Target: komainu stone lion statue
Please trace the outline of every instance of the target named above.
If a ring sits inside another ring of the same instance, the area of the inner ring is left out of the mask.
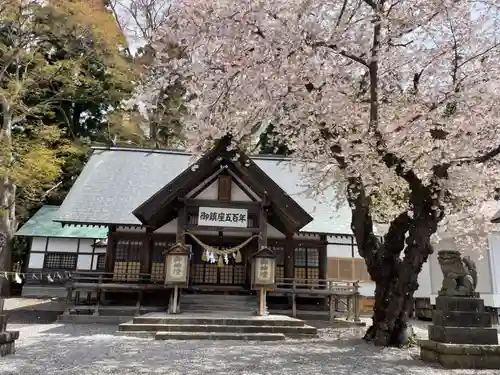
[[[442,287],[438,294],[442,296],[463,296],[476,297],[479,295],[475,291],[477,284],[477,272],[475,263],[468,256],[462,257],[459,251],[449,250],[438,251],[438,259],[443,275]]]

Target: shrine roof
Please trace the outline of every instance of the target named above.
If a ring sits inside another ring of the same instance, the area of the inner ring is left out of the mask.
[[[67,226],[63,227],[60,223],[53,221],[57,214],[59,206],[49,205],[44,205],[14,234],[18,236],[35,237],[52,237],[75,238],[84,238],[99,239],[106,238],[108,230],[105,228],[82,226]]]
[[[95,147],[92,155],[62,204],[54,220],[68,224],[97,225],[142,225],[132,212],[140,205],[176,178],[195,162],[193,155],[182,151],[119,147]],[[338,205],[335,201],[336,192],[333,186],[314,198],[307,194],[303,179],[302,167],[288,159],[274,156],[252,156],[251,160],[314,219],[302,228],[301,232],[350,234],[351,212],[347,204]]]

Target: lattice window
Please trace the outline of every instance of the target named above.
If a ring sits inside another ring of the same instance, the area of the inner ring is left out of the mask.
[[[328,278],[340,280],[351,281],[358,281],[371,282],[371,279],[366,267],[365,261],[363,259],[355,258],[350,258],[328,257]]]
[[[143,247],[143,240],[127,240],[121,239],[117,241],[116,248],[116,259],[114,267],[114,279],[119,280],[137,281],[139,277],[141,265],[140,264],[140,254]]]
[[[164,252],[174,245],[174,242],[162,241],[154,241],[153,244],[152,256],[151,275],[151,279],[154,281],[159,281],[164,280]]]
[[[296,279],[303,279],[298,282],[306,282],[315,283],[319,278],[319,249],[315,248],[310,248],[300,247],[295,249],[294,264],[294,274]]]
[[[235,265],[233,269],[234,284],[244,284],[245,282],[245,266],[243,265]]]
[[[271,250],[275,253],[276,257],[276,265],[279,266],[284,266],[285,252],[284,246],[274,245],[269,246],[270,251]]]
[[[105,254],[101,254],[97,256],[97,262],[96,269],[100,271],[106,270],[105,269]]]
[[[276,275],[275,275],[277,280],[283,280],[284,278],[284,267],[282,266],[277,266],[276,269]]]
[[[220,283],[223,284],[233,284],[233,267],[225,266],[220,268]]]
[[[193,282],[194,283],[198,284],[202,284],[204,281],[204,269],[205,265],[201,264],[193,263],[191,270],[191,278]]]
[[[44,263],[44,268],[51,269],[75,270],[77,265],[77,254],[69,253],[46,253]]]
[[[218,271],[217,270],[218,268],[216,264],[205,264],[205,268],[204,281],[205,284],[216,284],[217,282]]]
[[[306,248],[296,248],[295,250],[294,263],[295,267],[306,267],[307,265],[307,252]]]

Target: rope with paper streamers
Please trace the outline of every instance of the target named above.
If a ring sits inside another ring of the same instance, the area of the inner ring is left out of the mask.
[[[206,244],[200,240],[197,236],[190,232],[183,232],[183,235],[187,235],[191,237],[195,242],[203,248],[204,252],[202,256],[202,261],[208,261],[210,257],[208,254],[218,254],[218,260],[217,265],[221,268],[224,264],[223,258],[225,258],[228,264],[228,256],[232,253],[236,263],[242,263],[242,258],[240,250],[249,243],[255,238],[261,238],[261,235],[253,235],[240,244],[236,246],[229,249],[222,250]]]
[[[27,276],[31,274],[31,280],[44,280],[44,276],[50,284],[57,281],[63,281],[71,279],[73,275],[69,271],[65,271],[61,276],[61,272],[51,272],[45,273],[41,272],[31,273],[24,273],[9,271],[0,271],[0,278],[3,278],[7,280],[11,280],[19,284],[20,284],[29,277]]]

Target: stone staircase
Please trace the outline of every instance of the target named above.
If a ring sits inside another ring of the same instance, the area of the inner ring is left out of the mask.
[[[256,295],[235,295],[213,294],[182,294],[180,301],[180,306],[181,312],[194,313],[202,313],[221,312],[233,314],[239,314],[252,315],[258,311],[258,300]]]
[[[182,312],[181,314],[169,315],[165,313],[152,313],[136,317],[128,323],[119,324],[119,333],[125,335],[153,338],[157,340],[236,340],[259,341],[278,341],[287,338],[312,338],[317,336],[317,328],[307,325],[301,320],[279,315],[271,315],[262,317],[246,315],[242,313],[229,315],[225,312],[213,313],[190,313]]]

